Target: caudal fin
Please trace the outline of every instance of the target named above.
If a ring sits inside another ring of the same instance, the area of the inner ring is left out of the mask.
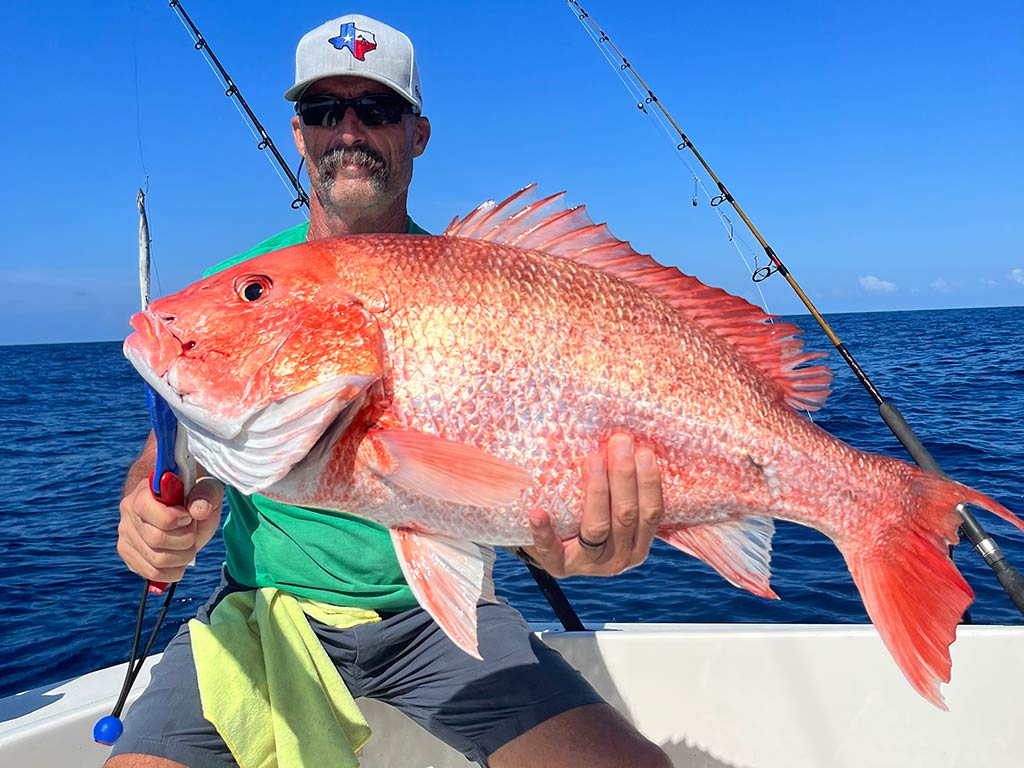
[[[852,537],[837,541],[860,592],[868,614],[886,646],[913,687],[938,708],[947,709],[939,689],[940,682],[950,682],[951,664],[949,648],[955,638],[957,625],[975,595],[949,557],[948,546],[956,541],[959,522],[956,506],[964,502],[984,508],[1024,530],[1024,522],[993,500],[960,484],[907,467],[909,494],[899,499],[906,507],[894,515],[899,522],[870,541],[856,540]],[[886,510],[877,510],[879,519],[886,519]]]

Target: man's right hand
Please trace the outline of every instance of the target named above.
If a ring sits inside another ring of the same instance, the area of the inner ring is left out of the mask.
[[[150,491],[148,479],[142,479],[125,495],[120,504],[121,520],[119,525],[117,551],[130,570],[151,581],[170,583],[180,581],[186,568],[193,560],[197,552],[210,541],[219,526],[224,490],[219,480],[206,476],[199,479],[189,494],[184,505],[168,506],[155,499]]]

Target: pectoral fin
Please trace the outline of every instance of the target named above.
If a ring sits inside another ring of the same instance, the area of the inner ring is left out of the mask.
[[[383,429],[370,432],[366,437],[374,446],[371,468],[389,482],[415,493],[452,503],[481,507],[499,507],[517,502],[523,490],[531,485],[531,477],[525,468],[494,456],[476,447],[448,440],[422,432]]]
[[[434,619],[450,639],[460,648],[475,658],[481,658],[477,642],[477,604],[481,599],[494,600],[493,584],[491,570],[495,556],[493,549],[470,542],[400,527],[390,532],[401,569],[419,603]]]

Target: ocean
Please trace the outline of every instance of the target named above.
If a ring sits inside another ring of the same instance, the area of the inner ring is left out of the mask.
[[[0,678],[0,697],[126,660],[142,582],[124,567],[115,551],[121,482],[149,430],[141,381],[121,355],[120,342],[0,347]],[[1024,307],[830,315],[828,321],[883,394],[897,405],[947,474],[990,495],[1019,514],[1024,509]],[[761,600],[729,585],[706,566],[657,542],[646,564],[614,579],[573,578],[563,581],[564,590],[585,624],[612,621],[688,622],[854,623],[868,620],[839,552],[821,533],[781,522],[774,540],[772,585],[782,600]],[[905,452],[881,421],[876,406],[834,351],[828,360],[836,375],[831,400],[813,417],[819,425],[858,448],[905,457]],[[975,623],[1021,624],[1024,620],[970,544],[960,543],[954,558],[977,594],[970,616]],[[212,541],[179,586],[157,646],[161,648],[181,623],[191,617],[216,585],[223,550],[219,539]],[[532,621],[550,622],[556,619],[523,565],[502,552],[496,567],[496,589]],[[997,540],[1013,565],[1024,572],[1024,533],[979,510],[979,521]],[[805,329],[808,348],[828,350],[831,346],[810,317],[788,318]],[[150,621],[158,610],[151,600]]]

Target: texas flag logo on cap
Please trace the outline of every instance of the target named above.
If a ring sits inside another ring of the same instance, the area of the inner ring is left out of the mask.
[[[348,48],[353,56],[358,60],[363,61],[366,53],[375,49],[378,46],[372,33],[357,28],[353,22],[341,24],[339,35],[328,40],[337,50]]]

